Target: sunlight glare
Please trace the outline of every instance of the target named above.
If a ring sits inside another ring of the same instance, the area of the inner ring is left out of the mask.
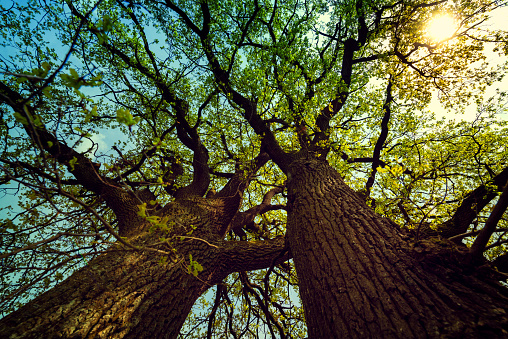
[[[432,41],[437,42],[442,41],[446,39],[451,37],[455,32],[457,28],[457,24],[453,18],[449,15],[440,15],[433,18],[428,25],[427,29],[427,33],[432,40]]]

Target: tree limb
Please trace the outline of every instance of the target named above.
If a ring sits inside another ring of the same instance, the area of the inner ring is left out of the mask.
[[[491,235],[495,232],[497,224],[506,210],[508,206],[508,184],[506,184],[501,195],[488,219],[487,220],[484,227],[478,235],[475,240],[470,249],[470,256],[473,263],[480,263],[483,258],[483,253],[490,239]]]
[[[256,216],[267,212],[271,210],[281,208],[281,206],[275,206],[271,205],[271,201],[274,195],[280,193],[284,190],[284,187],[275,187],[267,192],[264,196],[262,203],[249,209],[246,211],[237,213],[231,222],[226,232],[230,230],[236,231],[241,230],[244,226],[249,224],[253,222]]]
[[[289,251],[284,237],[278,237],[273,239],[258,241],[224,241],[220,243],[221,251],[223,258],[224,265],[232,272],[248,271],[260,269],[268,267],[274,263],[276,265],[284,262],[292,257]]]
[[[392,80],[390,77],[386,90],[386,98],[383,107],[384,114],[383,118],[381,122],[381,132],[377,140],[373,153],[373,158],[371,170],[371,173],[365,185],[366,197],[367,198],[370,196],[371,190],[375,180],[375,176],[378,168],[380,164],[380,155],[386,141],[388,134],[388,124],[390,119],[391,113],[391,102],[393,101],[392,90]]]
[[[498,193],[488,189],[488,186],[493,185],[497,186],[497,191],[501,191],[508,181],[508,167],[507,167],[485,184],[479,186],[468,194],[466,196],[451,218],[439,227],[439,233],[443,236],[449,238],[466,232],[471,224],[477,217],[480,211],[487,206],[489,202],[497,196]],[[461,242],[461,238],[455,241]]]
[[[18,114],[22,117],[22,124],[26,132],[30,138],[42,152],[46,152],[54,158],[59,163],[66,166],[69,171],[76,178],[78,183],[88,190],[94,192],[102,197],[113,211],[119,220],[119,232],[121,236],[127,233],[126,225],[132,225],[134,221],[142,221],[138,216],[136,212],[137,199],[119,186],[112,180],[102,176],[98,171],[100,165],[93,162],[82,154],[67,146],[64,142],[59,140],[51,133],[46,128],[31,106],[24,104],[24,99],[20,94],[12,90],[2,82],[0,82],[0,101],[8,105]]]

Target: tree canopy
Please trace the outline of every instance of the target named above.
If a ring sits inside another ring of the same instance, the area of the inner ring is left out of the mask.
[[[492,63],[492,54],[504,59],[508,53],[508,34],[488,25],[490,16],[507,4],[501,1],[466,0],[338,1],[313,0],[267,1],[44,1],[30,0],[1,4],[0,111],[1,224],[0,311],[6,316],[105,252],[152,251],[162,266],[178,248],[177,243],[199,239],[213,247],[198,228],[177,232],[179,220],[161,214],[165,207],[182,197],[238,198],[238,212],[220,229],[225,240],[243,245],[266,242],[280,243],[286,234],[288,172],[293,161],[303,156],[327,161],[372,210],[396,223],[409,243],[417,249],[422,239],[467,246],[469,262],[475,268],[493,260],[498,270],[497,281],[506,280],[508,269],[508,218],[504,214],[508,201],[508,132],[506,124],[506,94],[501,89],[486,96],[486,89],[499,84],[506,72],[506,63]],[[181,332],[184,337],[259,337],[263,333],[284,337],[304,337],[306,330],[303,308],[298,298],[298,279],[291,259],[291,249],[285,248],[277,260],[232,273],[196,304]],[[426,31],[433,17],[446,12],[455,19],[456,29],[440,41]],[[161,232],[157,239],[140,245],[131,239],[137,223],[148,223],[151,232]],[[192,254],[182,259],[182,270],[198,279],[205,268]],[[447,115],[443,118],[429,107],[438,99]],[[473,119],[449,116],[476,108]]]

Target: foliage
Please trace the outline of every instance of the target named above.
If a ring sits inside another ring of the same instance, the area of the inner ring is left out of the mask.
[[[94,163],[97,173],[136,195],[147,187],[156,199],[141,200],[135,213],[161,229],[174,227],[169,220],[150,215],[150,209],[171,202],[179,189],[190,184],[197,170],[196,155],[204,145],[210,178],[210,190],[220,190],[238,169],[249,175],[250,165],[271,132],[283,151],[326,157],[352,188],[362,193],[375,211],[418,233],[427,225],[436,231],[452,217],[466,197],[479,186],[486,185],[496,195],[503,189],[492,182],[508,165],[505,92],[484,98],[485,89],[503,78],[504,66],[488,65],[483,49],[494,47],[501,56],[507,53],[507,32],[488,29],[481,21],[502,5],[484,1],[445,1],[428,4],[422,1],[253,1],[100,1],[96,3],[67,0],[14,2],[0,5],[1,69],[0,113],[2,206],[1,239],[0,309],[5,315],[51,287],[117,242],[118,219],[103,199],[73,176],[87,158]],[[211,336],[260,337],[262,333],[284,333],[298,338],[305,334],[303,314],[297,295],[298,283],[291,263],[265,270],[233,274],[198,302],[184,329],[184,337],[201,337],[206,330]],[[277,207],[260,215],[242,232],[230,232],[226,239],[241,241],[269,239],[285,234],[285,193],[274,195],[271,205]],[[270,161],[257,172],[244,193],[242,212],[260,204],[269,189],[283,187],[286,178],[280,165]],[[461,26],[449,40],[436,42],[424,34],[425,26],[436,12],[455,12]],[[472,105],[477,105],[476,118],[462,121],[439,119],[428,107],[435,92],[446,107],[461,112]],[[490,259],[506,254],[507,218],[501,220],[487,253]],[[482,228],[497,199],[491,198],[469,227],[472,237]],[[85,158],[57,159],[51,151],[61,141]],[[31,133],[44,127],[56,138],[42,146]],[[25,114],[13,109],[15,99],[6,94],[6,88],[22,95]],[[197,276],[204,268],[189,255],[187,273]],[[255,104],[253,116],[246,103]]]

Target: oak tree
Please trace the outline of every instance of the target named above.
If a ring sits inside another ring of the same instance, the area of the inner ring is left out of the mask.
[[[508,54],[507,33],[488,26],[488,18],[503,6],[503,2],[475,1],[258,1],[141,1],[99,0],[95,2],[65,1],[16,1],[0,7],[2,43],[0,101],[2,207],[1,306],[0,334],[4,337],[176,338],[180,334],[184,337],[288,337],[333,338],[506,337],[508,325],[507,255],[508,157],[504,91],[488,96],[485,89],[503,78],[505,66],[488,64],[487,53]],[[477,113],[473,119],[457,121],[439,118],[429,109],[435,95],[448,110],[465,111],[475,104]],[[427,25],[439,15],[450,15],[455,25],[446,37],[431,36]]]

